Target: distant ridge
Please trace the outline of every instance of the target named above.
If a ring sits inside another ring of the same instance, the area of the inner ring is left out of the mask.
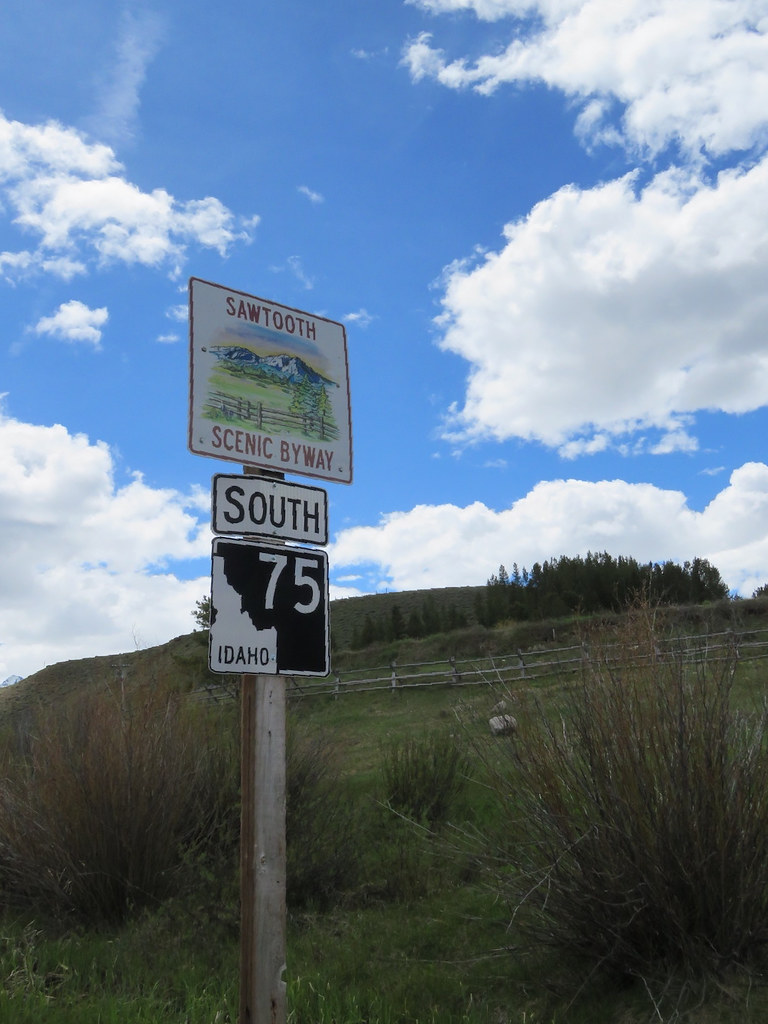
[[[306,380],[316,386],[338,386],[335,382],[321,375],[296,355],[286,353],[262,356],[243,346],[229,346],[220,345],[211,347],[211,351],[221,362],[233,364],[239,369],[255,370],[279,381],[286,381],[296,385]]]

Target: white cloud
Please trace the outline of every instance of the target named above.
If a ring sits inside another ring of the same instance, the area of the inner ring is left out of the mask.
[[[312,190],[306,185],[301,185],[296,189],[299,193],[307,198],[312,204],[322,204],[325,200],[323,195],[317,192]]]
[[[368,327],[375,318],[374,315],[370,314],[366,309],[362,308],[360,310],[346,314],[342,318],[344,322],[364,329]]]
[[[745,169],[725,169],[712,184],[678,168],[659,173],[641,189],[633,175],[585,190],[568,185],[537,205],[528,216],[505,227],[502,249],[449,267],[444,276],[443,314],[438,320],[441,347],[463,356],[472,365],[464,405],[452,411],[447,436],[521,438],[560,447],[566,457],[602,449],[649,429],[661,435],[651,446],[657,451],[695,449],[691,415],[705,409],[741,414],[768,404],[768,362],[764,328],[768,315],[768,157]]]
[[[179,201],[162,188],[146,192],[123,177],[123,169],[110,147],[89,142],[73,129],[53,123],[38,126],[8,120],[0,112],[0,209],[11,214],[14,227],[37,240],[37,249],[3,253],[0,264],[7,278],[13,272],[19,276],[39,269],[68,279],[76,273],[83,273],[90,264],[124,263],[166,268],[178,275],[190,244],[211,248],[224,255],[236,241],[250,241],[249,229],[258,218],[236,225],[234,216],[216,197]]]
[[[493,29],[493,50],[475,58],[448,58],[442,49],[433,46],[430,33],[423,33],[407,45],[403,59],[415,81],[429,76],[452,88],[470,87],[487,95],[507,83],[541,83],[560,90],[582,107],[577,130],[587,138],[606,141],[624,140],[631,148],[658,153],[674,142],[686,152],[720,154],[765,142],[768,123],[768,18],[762,0],[639,0],[474,0],[417,0],[417,4],[434,14],[470,10],[483,20],[511,19],[510,42],[500,53],[495,47],[499,29]],[[620,105],[620,127],[612,119],[614,101]]]
[[[586,146],[616,142],[650,162],[653,178],[638,172],[585,190],[568,185],[535,206],[528,216],[506,226],[503,248],[456,262],[445,272],[441,346],[468,359],[470,369],[465,400],[450,408],[445,435],[448,439],[521,438],[556,446],[567,459],[613,448],[626,453],[696,451],[695,414],[703,409],[739,413],[768,405],[768,360],[763,339],[768,303],[768,158],[760,154],[768,141],[768,12],[764,0],[625,0],[412,0],[433,15],[464,12],[493,23],[493,47],[481,56],[450,58],[424,32],[407,46],[404,59],[415,81],[430,76],[450,88],[470,87],[487,95],[506,83],[536,83],[560,90],[576,109],[576,133]],[[510,45],[497,50],[501,20],[509,20]],[[714,176],[707,161],[715,157],[732,165]],[[658,170],[672,151],[681,164]]]
[[[287,258],[287,265],[293,275],[300,284],[307,290],[312,290],[314,287],[314,278],[309,275],[304,268],[303,263],[300,257],[296,255],[292,255]]]
[[[114,55],[110,53],[105,84],[100,95],[98,112],[87,120],[87,125],[97,136],[119,142],[130,138],[135,132],[140,100],[140,91],[146,77],[147,68],[157,53],[164,33],[163,21],[155,14],[124,11],[122,15],[119,36],[116,42]]]
[[[510,569],[513,562],[530,569],[534,563],[553,557],[604,551],[648,561],[678,561],[704,556],[718,568],[729,587],[747,596],[768,577],[768,464],[747,463],[732,473],[728,484],[701,513],[690,508],[683,493],[647,484],[632,484],[619,480],[589,482],[573,479],[542,482],[508,508],[497,512],[478,501],[464,508],[451,505],[420,505],[407,512],[397,512],[384,516],[377,526],[350,528],[339,533],[329,552],[331,564],[339,570],[356,568],[377,579],[384,574],[388,588],[399,590],[462,585],[481,585],[503,563]]]
[[[13,253],[9,252],[4,252],[0,253],[0,271],[7,280],[12,282],[20,271],[25,271],[32,265],[33,261],[32,254],[25,251]]]
[[[121,168],[111,147],[101,144],[88,142],[80,133],[54,122],[49,122],[43,125],[29,125],[16,121],[10,121],[0,111],[0,182],[12,182],[43,176],[71,175],[97,179],[109,175]]]
[[[106,307],[92,309],[76,299],[64,303],[51,315],[40,319],[33,329],[35,334],[44,335],[71,342],[87,342],[99,349],[102,336],[102,329],[108,318],[108,311]]]
[[[173,561],[206,557],[210,552],[209,526],[198,518],[206,501],[196,491],[186,495],[170,489],[152,488],[137,474],[126,485],[115,484],[112,454],[106,445],[69,432],[62,426],[31,425],[0,414],[0,589],[0,679],[14,672],[23,676],[55,661],[131,650],[138,635],[145,644],[159,643],[193,628],[191,613],[196,600],[208,590],[208,579],[181,580],[167,568]]]
[[[189,315],[189,309],[187,304],[179,304],[166,310],[166,315],[169,319],[180,322],[187,322]]]

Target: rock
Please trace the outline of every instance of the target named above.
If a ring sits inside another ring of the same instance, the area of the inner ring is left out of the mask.
[[[497,736],[511,735],[517,731],[517,721],[512,715],[505,714],[494,716],[489,719],[489,725],[492,735]]]

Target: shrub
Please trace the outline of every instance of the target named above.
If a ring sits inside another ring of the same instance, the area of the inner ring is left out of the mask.
[[[89,922],[121,920],[132,909],[183,894],[201,915],[220,916],[220,901],[229,899],[237,870],[240,820],[238,730],[220,709],[210,712],[146,690],[137,695],[107,691],[79,699],[62,711],[42,713],[25,728],[23,746],[9,741],[0,773],[0,902],[33,906],[57,916],[67,912]],[[334,893],[355,886],[359,852],[356,810],[340,780],[329,742],[310,738],[295,727],[288,729],[286,757],[287,812],[286,819],[287,897],[291,904],[327,903]]]
[[[185,853],[210,841],[226,826],[231,830],[234,797],[232,751],[205,734],[204,721],[172,697],[145,692],[129,700],[124,693],[103,692],[81,699],[35,723],[25,756],[7,756],[0,788],[0,881],[5,902],[33,902],[52,913],[70,912],[87,919],[118,920],[132,907],[159,900],[172,890],[184,867]]]
[[[395,740],[383,748],[381,767],[384,802],[395,811],[418,822],[423,822],[433,826],[446,820],[452,802],[462,789],[469,775],[470,763],[462,746],[454,736],[447,732],[435,732],[427,735]]]
[[[698,979],[738,966],[754,966],[763,960],[768,939],[768,765],[765,708],[749,715],[736,709],[731,695],[736,659],[690,662],[682,648],[673,656],[658,657],[651,615],[641,611],[629,617],[630,628],[616,646],[595,643],[579,684],[569,688],[560,708],[521,714],[519,735],[501,769],[491,766],[515,853],[496,881],[511,901],[517,920],[533,938],[616,975],[646,978],[674,973]]]
[[[335,894],[351,888],[356,884],[360,853],[357,813],[340,778],[332,748],[327,740],[309,736],[296,725],[290,723],[286,738],[286,820],[287,902],[293,906],[311,904],[317,906],[326,905]]]

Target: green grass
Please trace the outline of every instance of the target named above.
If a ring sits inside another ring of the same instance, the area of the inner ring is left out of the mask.
[[[499,878],[516,871],[512,858],[500,868],[482,855],[482,834],[503,828],[496,799],[478,763],[465,787],[453,797],[446,820],[431,831],[412,825],[387,809],[382,759],[390,746],[453,732],[500,765],[512,747],[509,740],[490,741],[486,721],[499,694],[489,687],[441,688],[307,698],[289,703],[289,723],[305,737],[326,743],[334,753],[333,787],[350,812],[353,828],[346,834],[348,877],[327,899],[313,901],[311,893],[289,909],[287,963],[288,1021],[292,1024],[633,1024],[686,1021],[696,1024],[756,1024],[768,1019],[768,991],[758,973],[735,972],[696,987],[670,977],[667,987],[650,978],[618,983],[571,963],[563,951],[534,948],[517,925]],[[236,879],[217,861],[205,861],[184,892],[133,914],[123,924],[94,928],[29,910],[6,913],[0,921],[0,1024],[111,1022],[118,1024],[233,1024],[237,1020],[239,943]],[[574,694],[574,681],[555,681],[518,690],[512,711],[523,721],[534,696],[551,708]],[[745,663],[738,667],[733,695],[745,709],[763,700],[767,663]],[[180,638],[157,671],[167,682],[175,666],[194,675],[197,639]]]

